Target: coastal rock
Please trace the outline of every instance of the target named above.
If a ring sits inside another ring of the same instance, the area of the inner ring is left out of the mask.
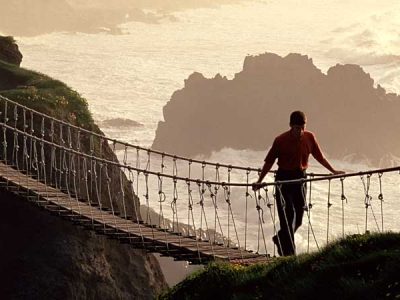
[[[0,191],[0,196],[2,200],[2,208],[0,212],[2,223],[0,227],[1,240],[0,245],[0,267],[3,275],[0,287],[0,295],[1,299],[138,299],[154,299],[160,291],[167,287],[156,258],[142,250],[136,250],[131,247],[83,229],[45,211],[39,209],[24,199],[18,199],[14,194]]]
[[[111,119],[108,119],[100,122],[99,124],[100,126],[109,127],[143,127],[143,124],[133,120],[122,118],[115,118]]]
[[[186,79],[184,88],[175,92],[163,110],[165,121],[159,122],[154,142],[152,147],[158,150],[185,156],[208,155],[223,148],[266,150],[270,147],[274,137],[289,128],[289,112],[299,109],[305,111],[308,117],[307,128],[316,133],[324,151],[331,157],[340,158],[350,155],[367,158],[372,165],[386,165],[389,160],[381,158],[389,154],[395,157],[400,156],[400,141],[394,138],[400,125],[398,114],[400,110],[400,98],[397,94],[388,93],[379,85],[375,88],[373,79],[358,65],[338,65],[331,67],[325,75],[313,64],[312,59],[304,55],[292,54],[282,57],[272,53],[267,53],[256,56],[245,57],[243,69],[231,81],[218,75],[210,80],[199,73],[194,73]]]
[[[9,36],[7,37],[0,36],[0,60],[19,66],[20,66],[23,57],[21,53],[18,48],[18,46],[13,38]]]

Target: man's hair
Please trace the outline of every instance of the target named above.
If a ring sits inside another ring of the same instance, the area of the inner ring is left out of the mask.
[[[291,113],[290,118],[290,125],[304,125],[306,122],[306,117],[304,112],[300,111],[295,111]]]

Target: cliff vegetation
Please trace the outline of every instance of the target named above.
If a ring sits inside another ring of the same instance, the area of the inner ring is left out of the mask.
[[[209,265],[205,270],[192,275],[158,298],[161,299],[281,299],[400,299],[400,279],[398,275],[400,271],[400,235],[396,233],[386,233],[384,234],[356,235],[350,236],[330,244],[317,253],[300,255],[296,257],[278,258],[269,264],[261,265],[245,266],[213,263]]]

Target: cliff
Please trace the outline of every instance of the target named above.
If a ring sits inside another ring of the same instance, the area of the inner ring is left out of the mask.
[[[0,214],[1,221],[0,230],[0,266],[6,280],[1,284],[0,297],[6,299],[151,299],[167,285],[158,263],[153,255],[96,235],[40,210],[3,191],[1,197],[3,205]],[[0,59],[0,94],[25,106],[92,131],[103,134],[93,121],[86,100],[61,82],[39,73],[20,68]],[[122,211],[122,195],[126,203],[135,203],[128,212],[131,217],[141,213],[134,211],[134,207],[139,207],[139,199],[134,196],[125,176],[120,177],[119,170],[113,169],[108,173],[112,180],[122,184],[110,186],[111,200],[116,210]],[[94,154],[113,161],[117,159],[108,144],[100,139],[95,139]],[[52,133],[47,122],[43,134],[46,139],[50,134],[56,144],[68,140],[67,132],[56,125]],[[72,140],[72,148],[80,143],[80,150],[89,153],[93,147],[91,139],[82,133],[81,140]],[[104,188],[98,200],[93,190],[88,195],[82,186],[80,197],[87,196],[94,201],[103,201],[103,208],[111,204],[105,200],[108,193]],[[40,117],[33,120],[34,132],[37,136],[42,134]],[[46,168],[51,169],[50,157],[51,149],[45,149]],[[6,137],[8,145],[12,145],[13,133],[7,132]],[[16,120],[9,109],[9,119],[22,122],[23,118]],[[31,120],[29,114],[25,117],[29,125]],[[101,184],[105,184],[106,178],[100,178]],[[82,177],[82,172],[78,171],[76,177]],[[88,176],[89,182],[96,179]],[[9,158],[11,147],[7,147]],[[20,136],[20,146],[23,141]],[[124,190],[122,194],[121,185]]]
[[[380,86],[374,87],[374,80],[358,65],[337,65],[330,68],[326,74],[322,73],[306,55],[290,54],[283,58],[270,52],[256,56],[249,56],[245,58],[243,69],[231,80],[218,75],[210,79],[204,78],[202,74],[194,73],[186,80],[184,88],[175,92],[164,108],[164,121],[159,122],[152,148],[187,156],[206,155],[224,148],[265,150],[270,147],[275,136],[289,128],[289,112],[299,109],[305,111],[308,117],[307,129],[315,132],[325,152],[331,157],[360,161],[380,166],[395,164],[400,154],[400,141],[394,138],[400,125],[398,114],[400,110],[400,96],[388,93]]]
[[[0,36],[0,60],[19,66],[22,60],[22,55],[18,48],[18,46],[15,42],[13,38],[13,37],[10,36],[6,37]]]

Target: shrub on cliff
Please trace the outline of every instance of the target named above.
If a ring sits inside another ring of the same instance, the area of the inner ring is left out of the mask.
[[[67,121],[78,126],[93,130],[99,132],[88,109],[87,101],[76,92],[60,81],[51,78],[45,75],[10,64],[0,60],[0,94],[10,99],[23,105],[58,119]]]

